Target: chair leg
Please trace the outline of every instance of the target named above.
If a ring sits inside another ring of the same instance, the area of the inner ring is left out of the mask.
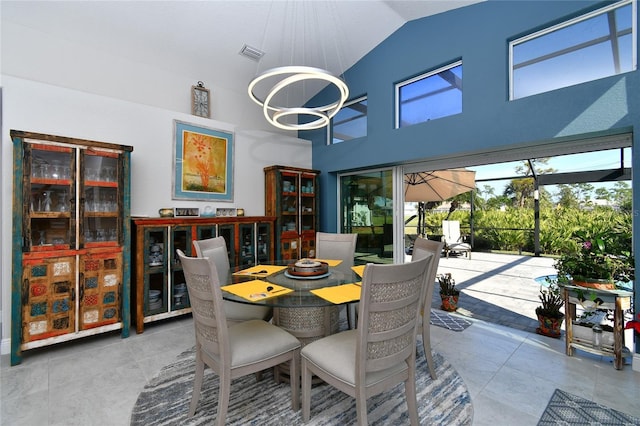
[[[364,389],[356,389],[356,401],[357,423],[360,426],[368,426],[367,411],[367,398]]]
[[[296,349],[298,350],[293,351],[293,355],[290,364],[290,369],[289,373],[290,379],[290,383],[292,395],[292,407],[293,411],[299,411],[299,403],[300,381],[300,349]]]
[[[312,374],[308,367],[308,361],[303,357],[301,361],[302,391],[302,418],[305,423],[309,421],[310,417],[310,406],[311,388]]]
[[[189,417],[194,415],[197,407],[200,396],[201,388],[203,381],[204,367],[204,363],[201,358],[199,352],[196,357],[195,370],[194,385],[189,410]]]
[[[417,408],[416,386],[415,381],[415,371],[412,373],[410,368],[409,376],[405,383],[405,392],[409,414],[410,420],[410,424],[413,426],[418,426],[419,422]]]
[[[422,331],[423,349],[424,347],[425,356],[431,377],[434,381],[437,378],[435,370],[435,366],[430,345],[430,322],[428,318],[423,317]]]
[[[349,329],[356,329],[357,327],[357,322],[358,318],[357,311],[357,304],[355,303],[350,303],[346,305],[348,326]]]
[[[221,372],[219,379],[218,406],[216,424],[219,426],[224,426],[226,423],[226,417],[230,396],[230,391],[231,379],[230,377],[231,373],[228,369],[228,371]]]

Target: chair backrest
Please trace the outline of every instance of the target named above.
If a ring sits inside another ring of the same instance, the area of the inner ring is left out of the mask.
[[[226,244],[226,240],[221,236],[213,238],[193,241],[197,257],[207,257],[213,259],[218,274],[219,282],[222,283],[226,283],[230,270],[230,266]]]
[[[431,304],[440,258],[445,245],[445,243],[426,239],[418,237],[414,242],[412,257],[412,261],[431,255],[426,277],[426,286],[424,302],[427,309]],[[423,309],[423,314],[427,310]]]
[[[357,239],[358,234],[354,233],[349,233],[345,234],[339,233],[332,233],[316,232],[316,258],[321,259],[329,259],[342,260],[344,266],[353,266]]]
[[[443,237],[446,243],[451,243],[460,242],[461,240],[460,222],[456,220],[448,221],[443,219],[442,224]]]
[[[230,364],[230,356],[226,318],[224,312],[222,295],[215,263],[211,258],[198,258],[188,257],[178,248],[177,253],[182,266],[190,300],[194,322],[197,350],[204,349],[210,354],[219,356],[221,365]]]
[[[425,277],[430,259],[430,255],[405,264],[367,264],[364,271],[358,328],[358,343],[356,349],[356,383],[364,384],[366,373],[388,368],[415,358],[417,321],[422,302]]]

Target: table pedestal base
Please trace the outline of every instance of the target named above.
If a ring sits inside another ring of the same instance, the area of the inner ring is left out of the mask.
[[[289,308],[274,308],[273,317],[273,323],[290,333],[299,339],[303,347],[307,344],[326,336],[336,333],[339,329],[339,314],[340,306],[331,306],[327,307]],[[289,368],[283,364],[282,366],[276,366],[274,372],[276,382],[289,381]]]

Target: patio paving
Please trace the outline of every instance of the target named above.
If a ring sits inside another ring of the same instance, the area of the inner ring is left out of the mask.
[[[446,258],[442,256],[437,273],[451,273],[456,282],[456,286],[461,292],[457,314],[470,318],[483,320],[534,333],[538,323],[534,309],[541,304],[538,297],[540,286],[534,279],[541,276],[557,274],[553,267],[554,259],[550,258],[477,252],[473,252],[470,259],[463,256]],[[439,309],[441,304],[437,284],[432,303],[432,308]]]

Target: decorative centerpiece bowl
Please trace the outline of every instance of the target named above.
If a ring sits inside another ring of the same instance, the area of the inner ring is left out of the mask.
[[[317,261],[313,259],[301,259],[297,261],[288,265],[287,270],[288,273],[293,276],[309,277],[322,275],[327,274],[329,269],[329,265],[325,262]]]

